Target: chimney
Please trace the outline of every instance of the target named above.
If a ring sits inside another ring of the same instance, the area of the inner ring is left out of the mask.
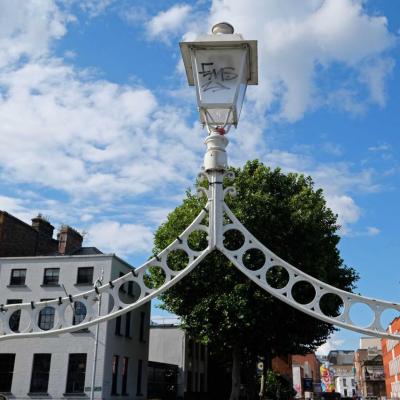
[[[32,228],[36,230],[38,232],[40,240],[41,239],[51,239],[53,236],[54,226],[53,226],[40,214],[38,214],[38,216],[34,218],[32,218]]]
[[[78,232],[74,229],[67,225],[63,225],[60,230],[57,236],[58,242],[58,254],[64,255],[71,254],[82,247],[83,236]]]

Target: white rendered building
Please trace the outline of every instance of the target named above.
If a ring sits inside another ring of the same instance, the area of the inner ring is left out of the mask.
[[[337,376],[335,378],[335,391],[341,393],[342,398],[343,397],[354,397],[356,394],[356,386],[355,379],[353,371],[349,371],[347,372],[343,372],[343,375]]]
[[[63,399],[79,396],[89,397],[91,389],[96,327],[92,326],[88,329],[60,335],[25,339],[11,339],[0,342],[0,392],[4,392],[14,399],[42,398]],[[92,289],[96,280],[103,275],[103,282],[107,282],[131,271],[132,267],[116,256],[101,254],[96,248],[82,248],[73,255],[18,257],[0,258],[0,303],[5,310],[8,303],[27,302],[51,299]],[[140,308],[108,322],[101,323],[99,327],[96,373],[94,387],[94,396],[98,399],[111,399],[123,396],[127,399],[147,399],[147,369],[150,307],[149,303]],[[44,329],[51,327],[55,319],[54,308],[49,307],[38,314],[38,323]],[[86,310],[83,304],[75,301],[67,311],[77,324],[85,317]],[[22,332],[27,321],[23,313],[16,312],[10,320],[10,329]],[[101,308],[112,309],[112,299],[102,295]],[[123,288],[124,296],[131,296],[132,287]],[[76,311],[73,317],[72,306]]]

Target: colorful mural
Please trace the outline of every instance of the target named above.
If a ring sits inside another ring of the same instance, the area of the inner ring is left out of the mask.
[[[322,392],[329,392],[327,393],[335,392],[334,376],[334,372],[329,366],[327,363],[321,365],[320,369],[321,381],[321,386]]]

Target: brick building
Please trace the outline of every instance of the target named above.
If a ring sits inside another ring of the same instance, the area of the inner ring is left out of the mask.
[[[400,342],[395,340],[385,339],[381,340],[382,345],[382,349],[383,363],[385,378],[385,382],[387,397],[390,398],[396,399],[400,398]],[[400,318],[395,318],[390,324],[388,328],[389,332],[396,333],[400,332]]]
[[[386,398],[385,379],[383,361],[382,355],[381,342],[379,338],[360,338],[360,348],[355,353],[355,359],[354,363],[356,375],[357,391],[357,395],[364,397],[362,398],[370,397],[374,397],[378,399],[382,399]]]
[[[314,352],[304,355],[292,355],[292,362],[293,386],[297,393],[297,397],[306,398],[313,398],[318,396],[320,392],[320,371],[319,373],[320,364]]]
[[[29,225],[5,211],[0,211],[0,257],[24,257],[37,256],[60,255],[70,255],[74,254],[82,248],[82,244],[83,238],[81,234],[72,228],[65,225],[61,227],[56,239],[53,238],[54,228],[41,214],[31,220],[33,224]]]

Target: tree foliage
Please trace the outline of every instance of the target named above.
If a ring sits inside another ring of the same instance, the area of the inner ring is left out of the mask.
[[[229,349],[237,349],[246,360],[257,355],[303,354],[311,351],[323,343],[334,329],[331,325],[315,319],[294,309],[275,298],[250,281],[219,252],[213,252],[185,278],[162,295],[163,308],[181,317],[185,327],[192,336],[208,344],[209,348],[223,358],[229,359]],[[253,235],[277,255],[308,274],[340,289],[351,291],[357,279],[355,270],[343,264],[337,246],[339,242],[337,217],[327,206],[321,189],[314,190],[312,178],[296,174],[285,174],[279,169],[272,170],[258,161],[248,161],[242,169],[233,169],[236,176],[234,182],[226,181],[226,185],[234,184],[239,194],[234,199],[225,199],[232,211]],[[188,191],[182,204],[174,210],[156,232],[154,253],[158,253],[179,235],[192,221],[204,205],[204,201]],[[235,247],[241,239],[238,235],[226,235],[224,245]],[[201,248],[205,242],[204,235],[191,236],[192,245]],[[283,271],[276,269],[269,278],[278,284],[284,278]],[[306,287],[293,294],[305,302],[310,294]],[[333,316],[341,304],[330,302],[324,306]],[[249,264],[257,264],[261,255],[256,252],[247,255]],[[182,255],[174,254],[170,265],[182,263]],[[158,279],[156,273],[152,279]]]

